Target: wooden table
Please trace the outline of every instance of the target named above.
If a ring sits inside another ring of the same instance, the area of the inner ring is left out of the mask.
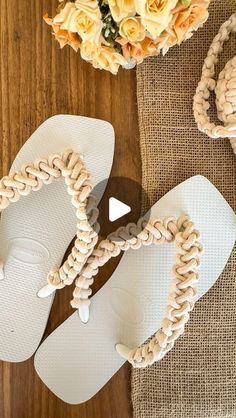
[[[0,25],[0,60],[0,87],[1,107],[0,116],[1,142],[1,174],[7,174],[12,161],[21,146],[38,126],[49,117],[56,114],[76,114],[100,118],[109,121],[113,124],[116,135],[116,145],[114,161],[112,175],[126,176],[140,182],[141,176],[138,136],[135,82],[135,71],[121,70],[117,77],[94,69],[86,63],[68,47],[60,51],[56,42],[52,40],[50,28],[41,20],[46,11],[53,16],[56,8],[57,0],[1,0]],[[52,394],[40,380],[34,370],[32,359],[18,364],[0,363],[0,418],[127,418],[132,416],[130,396],[130,370],[127,363],[93,399],[84,404],[76,406],[67,405]],[[72,289],[68,288],[57,293],[48,324],[45,336],[49,335],[72,311],[69,304]],[[107,280],[115,263],[103,270],[98,279],[95,291]]]

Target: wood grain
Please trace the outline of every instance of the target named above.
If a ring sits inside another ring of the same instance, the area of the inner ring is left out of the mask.
[[[39,125],[49,117],[56,114],[76,114],[100,118],[112,122],[116,133],[116,147],[112,175],[127,176],[139,182],[141,177],[137,121],[135,82],[135,72],[122,70],[115,77],[107,73],[95,70],[88,64],[84,62],[68,47],[61,51],[51,37],[50,30],[42,20],[42,16],[47,10],[49,14],[55,13],[56,0],[0,0],[1,9],[0,18],[0,98],[1,102],[0,121],[1,139],[0,143],[1,159],[1,174],[7,173],[14,158],[21,146]],[[132,416],[130,397],[129,367],[125,365],[93,399],[84,404],[76,406],[67,405],[54,396],[39,379],[34,370],[32,359],[19,364],[0,363],[0,418],[96,418],[128,418]],[[72,311],[69,305],[72,289],[66,289],[57,293],[45,335],[53,331]],[[107,280],[115,264],[114,263],[104,268],[95,285],[95,291]]]

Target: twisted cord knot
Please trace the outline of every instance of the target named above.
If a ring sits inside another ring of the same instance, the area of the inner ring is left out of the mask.
[[[196,295],[196,285],[198,281],[199,256],[202,251],[202,246],[198,241],[200,237],[199,233],[195,228],[192,222],[185,220],[180,231],[175,236],[177,247],[176,261],[172,272],[174,277],[166,311],[165,318],[163,319],[161,328],[145,346],[130,351],[128,359],[134,367],[144,367],[162,359],[173,346],[176,340],[183,334],[186,323],[188,322],[190,313],[194,306],[194,299]]]
[[[53,164],[57,166],[61,171],[66,183],[68,192],[71,197],[71,201],[76,210],[76,216],[78,220],[77,225],[77,232],[75,241],[71,253],[66,261],[57,272],[50,272],[48,276],[48,283],[58,289],[67,285],[71,285],[81,270],[87,259],[90,255],[98,240],[99,225],[97,221],[99,212],[96,206],[96,198],[91,195],[92,187],[90,175],[86,169],[84,164],[77,154],[72,151],[67,151],[64,155],[62,161],[58,158],[53,160]],[[82,298],[84,298],[84,293],[82,292]]]
[[[77,224],[77,233],[75,242],[71,253],[63,265],[58,269],[51,270],[48,276],[48,283],[55,288],[59,289],[68,284],[71,284],[82,268],[97,242],[98,238],[99,225],[97,221],[98,215],[98,210],[96,207],[96,199],[91,194],[92,188],[91,177],[78,153],[71,150],[67,150],[62,154],[52,154],[46,159],[38,159],[33,163],[28,163],[23,165],[20,171],[11,173],[0,180],[0,211],[4,210],[11,203],[16,202],[23,196],[27,196],[33,191],[37,191],[41,189],[43,185],[47,185],[60,178],[64,178],[67,188],[67,192],[71,197],[71,201],[76,210]]]
[[[220,74],[217,83],[214,78],[215,74],[215,68],[219,58],[219,54],[222,52],[224,43],[229,39],[230,33],[236,32],[236,14],[233,14],[228,21],[223,24],[211,45],[203,66],[201,79],[196,90],[193,107],[195,119],[199,130],[214,139],[223,138],[229,138],[235,154],[236,154],[236,71],[236,57],[230,60]],[[219,120],[225,124],[217,126],[213,123],[210,122],[210,118],[207,113],[208,109],[210,108],[209,99],[211,91],[215,91],[216,97],[216,104]]]
[[[199,240],[200,236],[194,225],[189,219],[187,215],[183,215],[176,219],[172,217],[165,218],[164,220],[158,219],[148,222],[144,219],[140,219],[137,224],[131,223],[124,227],[119,228],[115,233],[110,234],[108,238],[100,243],[87,260],[86,266],[82,268],[80,275],[76,278],[75,283],[76,287],[73,293],[72,307],[78,309],[84,306],[89,307],[90,303],[91,290],[90,287],[93,283],[95,276],[98,272],[99,267],[103,266],[110,258],[118,256],[121,252],[130,249],[137,249],[144,245],[169,243],[175,240],[177,248],[176,262],[172,270],[173,280],[170,299],[170,305],[168,306],[166,320],[172,321],[172,331],[169,341],[168,338],[162,339],[162,345],[166,351],[171,348],[174,342],[183,332],[184,325],[187,321],[189,317],[189,313],[193,307],[192,301],[196,294],[195,287],[198,280],[199,254],[202,250]],[[131,352],[128,359],[133,365],[142,367],[147,361],[151,364],[156,358],[157,351],[160,358],[164,353],[152,342],[145,357],[141,348]],[[167,329],[165,326],[156,336],[159,340],[161,335],[162,337]],[[155,353],[152,353],[151,346],[155,347]]]
[[[91,292],[89,289],[93,282],[93,277],[97,274],[98,268],[104,265],[110,258],[119,256],[122,251],[126,251],[129,249],[138,249],[143,245],[160,244],[173,241],[174,237],[182,223],[185,221],[186,217],[180,219],[179,224],[172,216],[163,220],[158,219],[148,223],[145,219],[140,219],[137,224],[130,223],[123,227],[118,228],[117,231],[109,235],[108,239],[101,242],[98,247],[87,260],[86,266],[82,270],[80,276],[75,280],[76,287],[73,293],[73,299],[71,302],[72,307],[77,309],[83,305],[89,306],[90,302],[86,300],[85,296],[84,289],[88,289],[87,295],[90,296]]]

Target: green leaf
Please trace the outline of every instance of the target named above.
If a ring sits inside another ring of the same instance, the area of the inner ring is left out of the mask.
[[[182,5],[187,6],[189,6],[191,2],[191,0],[181,0]]]

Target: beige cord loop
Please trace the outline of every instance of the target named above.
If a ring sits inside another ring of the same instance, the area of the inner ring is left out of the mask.
[[[162,327],[147,344],[139,348],[130,349],[122,344],[117,344],[116,348],[118,353],[127,360],[135,367],[144,367],[162,359],[167,352],[172,348],[175,342],[184,331],[184,328],[189,319],[189,313],[193,309],[196,292],[196,284],[198,281],[199,256],[202,251],[202,247],[199,242],[200,234],[195,228],[193,223],[189,220],[188,216],[184,215],[177,220],[173,217],[169,217],[163,220],[155,220],[148,223],[146,221],[140,220],[137,225],[132,223],[124,227],[120,228],[106,240],[102,241],[89,258],[85,266],[76,280],[76,288],[74,291],[74,298],[71,303],[74,308],[78,308],[81,319],[89,319],[89,306],[90,302],[88,298],[91,294],[90,286],[93,282],[93,278],[97,273],[99,267],[104,265],[110,258],[119,255],[121,251],[126,251],[131,248],[138,249],[143,245],[170,243],[175,240],[177,248],[176,261],[172,271],[173,276],[172,287],[169,299],[165,318],[162,323]]]
[[[97,224],[98,211],[94,197],[90,195],[92,187],[90,175],[85,166],[78,153],[69,150],[61,154],[54,154],[45,159],[40,159],[32,163],[24,165],[20,172],[12,173],[8,176],[4,177],[0,180],[0,211],[4,210],[10,203],[17,202],[21,196],[27,196],[33,191],[38,191],[45,184],[50,184],[54,179],[64,178],[72,204],[76,208],[77,226],[77,236],[71,253],[63,265],[58,269],[51,271],[48,276],[48,282],[53,289],[61,288],[72,283],[88,258],[97,242],[98,238],[99,225]],[[2,264],[0,263],[0,271]]]
[[[222,52],[224,42],[228,40],[231,33],[236,32],[236,12],[221,27],[218,34],[214,39],[208,53],[203,66],[201,80],[198,85],[194,99],[193,109],[196,122],[200,131],[215,139],[220,138],[229,138],[235,154],[236,154],[236,57],[230,60],[226,65],[223,71],[220,74],[217,83],[214,78],[215,74],[215,67],[218,61],[218,55]],[[217,126],[211,122],[207,112],[210,107],[209,100],[210,92],[215,90],[216,97],[216,106],[219,119],[224,123],[224,126],[221,125]]]

